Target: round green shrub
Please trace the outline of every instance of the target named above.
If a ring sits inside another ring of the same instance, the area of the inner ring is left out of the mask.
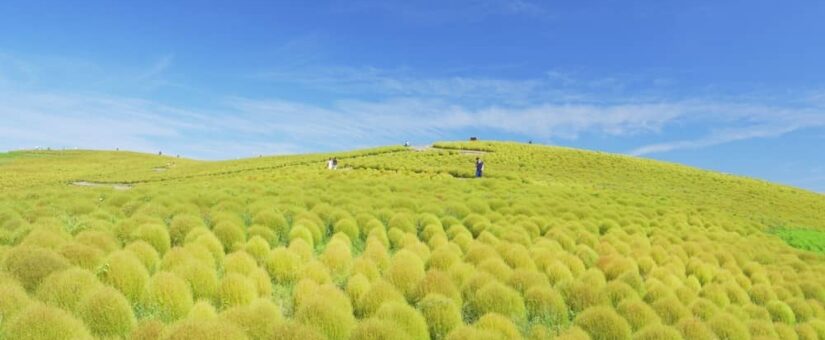
[[[253,257],[244,251],[237,251],[227,255],[224,259],[223,264],[223,268],[225,273],[237,273],[243,275],[247,275],[253,270],[257,268],[257,263]]]
[[[183,320],[165,329],[160,338],[164,340],[213,340],[234,339],[243,340],[248,338],[242,329],[230,322],[218,319],[219,320]]]
[[[404,297],[392,284],[380,279],[373,282],[369,290],[360,298],[355,306],[356,314],[362,317],[367,317],[371,316],[379,309],[382,304],[392,301],[399,302],[406,302]]]
[[[770,313],[771,319],[775,322],[780,322],[792,325],[796,323],[796,317],[793,311],[789,305],[781,301],[777,300],[774,300],[767,303],[766,307]]]
[[[679,339],[682,337],[681,333],[675,329],[671,327],[665,325],[659,324],[652,324],[647,326],[646,326],[634,334],[633,335],[633,340],[656,340]]]
[[[87,295],[102,285],[95,275],[85,269],[77,268],[71,268],[63,271],[54,273],[45,278],[37,290],[37,298],[42,301],[50,305],[58,307],[70,312],[74,311],[77,303]]]
[[[621,339],[631,339],[631,327],[622,317],[609,307],[597,306],[588,309],[579,314],[574,321],[576,326],[580,327],[590,335],[592,339],[596,340]]]
[[[110,233],[110,232],[98,230],[86,230],[77,234],[74,238],[75,241],[82,244],[94,246],[100,250],[105,254],[111,253],[121,247],[120,243],[115,236]]]
[[[139,227],[136,231],[134,237],[138,240],[142,240],[148,243],[161,255],[162,255],[171,248],[171,242],[169,233],[165,226],[158,224],[146,224]]]
[[[692,316],[691,312],[675,297],[666,298],[660,299],[652,303],[652,307],[661,318],[664,323],[670,325],[674,324],[683,318]]]
[[[563,281],[558,283],[556,287],[562,294],[571,310],[578,313],[588,308],[600,305],[607,304],[607,297],[604,292],[598,287],[577,280],[575,281]]]
[[[160,261],[160,257],[158,253],[153,246],[142,240],[138,240],[127,245],[124,249],[131,252],[143,263],[146,268],[148,272],[154,272],[156,267]]]
[[[495,281],[493,281],[483,286],[475,295],[471,302],[474,310],[478,315],[483,315],[489,313],[498,313],[517,320],[521,320],[526,318],[526,310],[524,302],[521,295],[515,290]]]
[[[212,320],[216,318],[218,314],[213,304],[206,300],[198,300],[193,306],[190,310],[186,318],[192,320],[199,320],[203,321]]]
[[[463,321],[460,306],[456,304],[454,300],[439,294],[429,294],[419,302],[418,307],[425,319],[428,327],[428,331],[434,339],[442,339],[454,329],[462,324]]]
[[[219,282],[215,270],[202,263],[193,261],[189,263],[177,266],[171,270],[174,274],[187,281],[192,291],[193,300],[205,299],[210,300],[215,297]]]
[[[297,322],[292,321],[288,321],[279,324],[274,329],[274,333],[278,335],[277,338],[283,340],[327,340],[326,336],[312,328]]]
[[[277,284],[289,284],[295,282],[300,275],[301,265],[301,258],[294,253],[283,247],[272,249],[264,262],[264,266],[269,274]]]
[[[411,340],[409,335],[395,325],[379,319],[370,318],[359,322],[353,331],[350,339],[355,340]]]
[[[48,227],[46,228],[39,228],[31,230],[19,244],[19,245],[23,246],[43,248],[55,250],[59,248],[71,240],[71,235],[62,231]]]
[[[70,264],[76,266],[89,270],[93,270],[99,266],[105,256],[103,252],[98,248],[76,242],[70,242],[63,245],[58,251],[59,254],[69,261]]]
[[[639,299],[632,299],[621,302],[617,307],[617,311],[630,325],[633,330],[638,330],[649,324],[656,324],[660,322],[660,319],[656,312],[646,303]]]
[[[283,318],[279,306],[266,299],[256,299],[246,306],[238,306],[230,308],[222,313],[221,317],[236,325],[246,333],[250,338],[257,339],[274,339],[279,337],[275,331],[277,325],[283,322]]]
[[[340,240],[331,240],[320,257],[321,261],[329,270],[332,276],[332,277],[342,279],[348,276],[352,266],[352,253],[349,245]]]
[[[204,227],[203,219],[197,216],[186,214],[178,214],[173,217],[169,226],[169,231],[171,243],[174,246],[182,245],[186,237],[189,233],[192,230],[199,227]]]
[[[738,319],[729,313],[725,312],[720,312],[709,321],[708,325],[711,330],[718,338],[723,339],[737,340],[740,339],[750,339],[750,335],[747,327]]]
[[[697,318],[686,318],[682,320],[675,326],[679,331],[685,339],[711,340],[716,339],[715,335],[707,325],[701,320]]]
[[[256,262],[261,263],[265,260],[270,251],[269,243],[263,238],[259,236],[250,236],[243,250],[254,258]]]
[[[257,297],[257,290],[253,282],[244,276],[236,273],[229,273],[222,278],[218,292],[219,305],[223,308],[227,308],[235,306],[244,305],[248,304]]]
[[[186,316],[194,303],[190,287],[188,283],[173,273],[167,272],[159,272],[153,276],[147,287],[146,302],[148,306],[158,314],[158,317],[166,322],[170,322],[178,320]]]
[[[211,231],[217,238],[223,246],[224,253],[229,253],[236,249],[236,245],[241,246],[246,240],[246,235],[243,227],[239,224],[228,222],[218,222]]]
[[[146,269],[136,256],[125,250],[112,252],[98,271],[101,281],[114,287],[120,291],[128,298],[131,303],[135,303],[139,302],[149,279],[149,275]]]
[[[128,339],[133,340],[155,340],[160,339],[163,334],[165,330],[165,324],[158,320],[152,319],[148,319],[139,322],[133,329],[131,333],[129,334]]]
[[[128,334],[135,325],[136,322],[129,301],[118,291],[110,287],[101,287],[86,295],[78,304],[77,309],[77,313],[96,337],[122,337]]]
[[[55,307],[47,306],[43,304],[32,304],[19,312],[16,316],[4,323],[2,331],[5,338],[19,340],[64,339],[93,339],[89,332],[82,322],[67,312]]]
[[[45,248],[26,246],[17,246],[7,251],[3,262],[3,269],[11,274],[29,291],[34,291],[43,279],[52,273],[66,269],[70,266],[67,260],[55,252]]]
[[[569,322],[568,316],[569,312],[562,295],[548,286],[536,286],[526,291],[524,295],[525,305],[527,310],[528,316],[531,321],[546,324],[564,326]]]
[[[418,340],[427,340],[431,338],[428,331],[428,325],[424,317],[413,308],[404,303],[393,302],[383,304],[375,314],[375,318],[394,324],[408,335],[411,339]]]
[[[12,282],[0,282],[0,295],[2,298],[0,301],[0,320],[9,320],[18,312],[33,302],[26,293],[25,289],[19,284]],[[0,331],[2,331],[2,323],[0,323]]]
[[[481,317],[474,325],[477,329],[492,333],[498,334],[503,339],[517,339],[521,338],[519,331],[510,319],[502,315],[495,313],[488,313]]]
[[[355,319],[352,314],[352,311],[335,304],[331,305],[321,297],[310,299],[299,306],[294,319],[318,331],[323,334],[329,339],[333,340],[342,339],[349,339],[353,328],[355,327]]]
[[[385,279],[396,287],[410,300],[414,300],[417,285],[425,276],[424,265],[420,258],[413,253],[403,248],[393,256],[390,264],[384,274]]]

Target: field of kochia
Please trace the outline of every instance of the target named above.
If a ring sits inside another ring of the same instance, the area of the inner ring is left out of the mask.
[[[0,154],[0,339],[456,339],[825,339],[825,196],[804,190],[672,164],[608,154],[518,143],[446,142],[424,151],[393,147],[347,152],[207,162],[127,152],[79,151],[23,151]],[[486,161],[485,178],[473,178],[475,157]],[[339,159],[338,170],[326,170],[324,161],[333,155]]]

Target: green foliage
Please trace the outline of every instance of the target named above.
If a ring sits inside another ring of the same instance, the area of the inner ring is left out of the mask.
[[[41,304],[33,304],[22,310],[6,324],[5,320],[2,330],[2,334],[9,339],[31,340],[52,339],[92,339],[91,335],[82,322],[67,312],[55,307],[52,307]]]
[[[50,274],[65,269],[69,267],[69,263],[63,257],[51,250],[43,248],[28,246],[19,246],[8,250],[4,257],[3,265],[3,269],[16,277],[23,285],[27,290],[31,291],[35,290],[42,280]]]
[[[54,273],[45,278],[39,287],[36,296],[41,301],[68,311],[74,311],[78,302],[91,292],[97,289],[101,284],[94,274],[86,270],[78,268],[71,268],[63,271]]]
[[[221,281],[218,292],[218,305],[222,308],[226,308],[243,305],[247,305],[257,297],[257,290],[253,281],[240,274],[234,273],[226,274]]]
[[[166,272],[159,272],[152,277],[148,285],[146,295],[146,305],[157,314],[158,317],[166,322],[170,322],[178,320],[187,315],[194,304],[190,286],[186,281],[172,273]]]
[[[131,305],[127,299],[118,291],[110,287],[101,287],[86,295],[78,304],[77,309],[77,313],[96,337],[122,337],[128,334],[135,325],[136,321],[132,311]]]
[[[136,256],[127,251],[116,251],[107,258],[98,270],[98,275],[101,281],[112,286],[122,292],[128,298],[131,303],[138,303],[142,297],[146,286],[149,280],[149,275],[146,269]]]
[[[825,253],[825,232],[820,230],[802,229],[777,228],[771,231],[791,246],[800,249],[821,253]]]
[[[576,326],[580,327],[590,335],[592,339],[598,340],[605,339],[630,339],[631,335],[631,329],[629,324],[618,314],[612,308],[601,307],[593,307],[586,310],[577,316],[574,322]]]
[[[123,152],[58,151],[24,152],[3,159],[0,194],[0,334],[7,338],[12,325],[20,326],[14,332],[49,328],[29,319],[17,321],[23,311],[38,306],[76,321],[101,320],[84,326],[87,335],[103,338],[276,338],[309,340],[330,338],[575,339],[610,337],[714,339],[719,338],[824,338],[825,286],[822,257],[815,247],[825,227],[825,204],[820,195],[758,181],[630,157],[515,143],[438,143],[436,148],[415,152],[400,147],[338,153],[347,171],[326,171],[320,166],[330,155],[303,155],[206,162],[160,157]],[[104,183],[131,183],[129,190],[66,185],[76,180]],[[491,168],[485,179],[472,179],[472,162],[479,155]],[[93,305],[115,305],[112,314]]]
[[[445,296],[437,294],[429,294],[420,301],[418,307],[425,319],[428,327],[429,332],[434,339],[442,339],[454,329],[462,324],[462,317],[460,307],[455,304],[453,300]]]

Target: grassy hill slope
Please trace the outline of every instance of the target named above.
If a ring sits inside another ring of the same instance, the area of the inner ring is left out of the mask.
[[[571,149],[511,143],[445,142],[423,151],[391,147],[340,153],[255,158],[232,161],[208,162],[124,152],[68,151],[15,152],[0,157],[0,296],[0,339],[69,334],[94,337],[177,338],[196,336],[231,338],[313,337],[339,339],[587,338],[621,339],[628,338],[825,338],[825,196],[799,189],[667,163]],[[483,179],[472,178],[474,158],[484,158],[487,170]],[[79,182],[131,185],[129,190],[72,184]],[[325,159],[338,157],[339,170],[325,170]]]

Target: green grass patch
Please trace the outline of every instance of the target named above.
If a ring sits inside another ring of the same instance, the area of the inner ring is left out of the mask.
[[[825,231],[806,229],[799,229],[779,228],[771,230],[772,233],[778,236],[791,246],[795,248],[815,252],[822,254],[825,254]]]

